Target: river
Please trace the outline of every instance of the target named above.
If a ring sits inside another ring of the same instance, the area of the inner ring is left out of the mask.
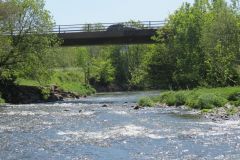
[[[19,105],[7,105],[0,108],[0,160],[26,159],[43,160],[53,159],[56,160],[162,160],[174,159],[199,160],[211,160],[240,159],[240,121],[233,121],[215,122],[195,116],[195,112],[187,110],[172,108],[146,108],[135,111],[132,107],[140,97],[148,95],[156,95],[160,92],[126,92],[124,93],[115,93],[99,94],[85,99],[75,100],[67,100],[63,102],[43,104]],[[105,103],[108,107],[102,107]]]

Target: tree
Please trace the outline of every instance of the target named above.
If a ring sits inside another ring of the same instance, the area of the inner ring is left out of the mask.
[[[44,7],[44,0],[5,0],[7,1],[1,2],[1,6],[6,9],[0,14],[4,15],[0,22],[1,30],[8,39],[8,45],[1,54],[0,65],[0,77],[3,72],[7,70],[20,72],[21,75],[25,75],[31,71],[35,75],[42,73],[39,67],[41,65],[41,69],[47,71],[52,64],[48,61],[50,52],[52,48],[58,45],[58,40],[56,36],[49,33],[50,30],[52,30],[54,24],[51,17],[49,13]],[[38,70],[34,70],[34,68],[38,68]]]
[[[239,84],[238,62],[240,50],[240,43],[239,39],[240,33],[238,0],[234,1],[230,6],[223,0],[216,0],[212,1],[206,0],[195,0],[195,4],[184,3],[180,9],[170,16],[168,22],[165,27],[164,27],[159,30],[155,39],[159,43],[156,47],[155,53],[149,64],[149,77],[152,77],[153,82],[163,82],[167,85],[173,86],[173,88],[192,88],[198,86],[222,86],[235,85]]]
[[[77,60],[78,62],[78,66],[82,68],[84,73],[85,84],[89,84],[90,76],[90,71],[91,63],[92,63],[90,55],[87,49],[88,48],[80,48],[78,49],[79,55]]]
[[[233,85],[238,84],[239,80],[239,76],[237,73],[237,64],[238,64],[236,60],[239,54],[240,48],[240,29],[238,24],[238,20],[237,16],[233,10],[227,4],[224,0],[217,0],[212,3],[211,10],[205,15],[202,34],[201,45],[205,54],[206,78],[207,83],[213,86],[222,86]]]

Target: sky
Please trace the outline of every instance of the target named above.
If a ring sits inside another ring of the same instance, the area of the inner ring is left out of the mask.
[[[130,20],[141,21],[158,21],[165,20],[169,14],[173,12],[180,7],[183,2],[188,2],[193,3],[194,0],[46,0],[46,7],[51,13],[57,25],[72,24],[99,23],[106,23],[125,22]]]

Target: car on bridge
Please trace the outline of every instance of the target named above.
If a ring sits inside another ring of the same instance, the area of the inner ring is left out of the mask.
[[[114,24],[109,26],[107,29],[108,32],[125,31],[135,31],[138,29],[136,28],[131,26],[131,27],[125,25],[121,23],[117,23],[119,24]]]

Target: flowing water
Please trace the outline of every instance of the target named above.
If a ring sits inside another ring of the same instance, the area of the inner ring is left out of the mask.
[[[69,100],[64,102],[51,104],[41,104],[6,106],[0,108],[0,159],[3,160],[18,159],[16,160],[24,159],[45,160],[49,159],[64,160],[162,160],[174,159],[199,160],[207,160],[240,159],[240,121],[228,121],[215,123],[199,117],[192,111],[169,108],[146,108],[138,110],[133,110],[132,105],[142,96],[158,94],[158,92],[134,92],[132,93],[117,93],[99,94],[95,96],[84,99],[76,100]],[[102,107],[104,103],[108,107]]]

